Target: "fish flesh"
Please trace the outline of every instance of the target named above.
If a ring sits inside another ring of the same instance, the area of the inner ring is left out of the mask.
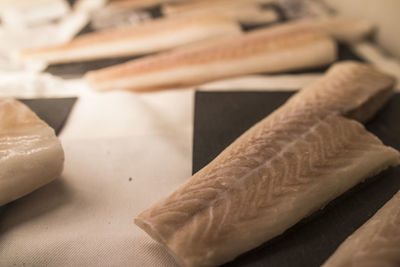
[[[342,243],[332,256],[321,266],[324,267],[347,267],[366,266],[370,267],[395,266],[400,266],[400,252],[399,254],[400,245],[400,190],[370,219]]]
[[[24,60],[39,60],[44,61],[50,64],[76,62],[96,59],[143,55],[170,49],[180,46],[207,40],[239,35],[243,32],[237,22],[229,18],[218,15],[211,15],[209,16],[196,16],[188,18],[164,18],[137,25],[106,30],[86,34],[78,37],[64,44],[55,45],[24,50],[19,52],[19,57]]]
[[[268,23],[273,17],[270,15],[271,9],[265,9],[261,8],[262,4],[266,4],[277,3],[277,0],[252,0],[248,1],[238,0],[234,1],[220,0],[201,0],[197,1],[170,3],[163,4],[163,13],[167,16],[187,16],[212,14],[218,12],[218,14],[224,14],[233,18],[244,24],[263,23]],[[288,23],[291,24],[300,24],[310,29],[317,29],[330,35],[341,42],[352,42],[361,40],[373,32],[373,24],[366,20],[350,18],[342,16],[326,16],[318,18],[296,20]]]
[[[381,109],[394,93],[394,89],[395,79],[391,76],[381,72],[368,65],[352,61],[341,61],[343,62],[333,64],[325,74],[323,78],[317,81],[313,84],[301,90],[291,98],[281,107],[274,113],[280,113],[287,109],[288,110],[301,108],[323,116],[331,113],[346,116],[361,122],[366,122],[374,116],[379,109]]]
[[[216,266],[231,260],[239,255],[279,235],[303,218],[326,205],[330,201],[365,179],[389,167],[400,164],[400,153],[394,149],[383,145],[379,139],[369,132],[357,121],[342,116],[357,113],[359,109],[378,111],[384,101],[381,97],[383,92],[393,90],[394,79],[360,63],[347,62],[334,65],[322,80],[311,86],[303,89],[270,115],[245,132],[213,160],[173,193],[143,212],[135,219],[135,223],[157,241],[163,244],[182,266]],[[355,117],[365,121],[373,115]],[[378,97],[381,101],[370,101]]]
[[[325,17],[310,19],[304,19],[292,22],[291,23],[310,29],[318,30],[324,33],[329,35],[336,40],[345,43],[351,43],[359,41],[366,38],[367,36],[371,34],[374,28],[374,25],[368,21],[360,19],[349,18],[341,16],[329,16]]]
[[[259,3],[252,1],[236,1],[222,2],[214,1],[205,5],[207,3],[198,3],[186,2],[165,4],[163,7],[163,14],[170,17],[174,17],[178,16],[185,17],[196,16],[201,15],[220,14],[224,15],[236,20],[242,24],[247,25],[255,25],[266,24],[279,21],[279,14],[273,8],[261,8]],[[192,4],[187,8],[182,4]],[[193,7],[196,3],[198,7]]]
[[[36,116],[27,106],[20,102],[12,99],[0,99],[0,202],[0,206],[17,199],[29,193],[50,182],[61,174],[63,167],[64,157],[64,153],[60,142],[56,136],[54,130]]]
[[[336,44],[331,38],[318,32],[291,25],[279,25],[237,36],[192,46],[134,60],[121,64],[98,70],[88,72],[84,77],[93,88],[100,91],[124,89],[126,90],[141,91],[160,89],[193,85],[222,78],[262,72],[271,73],[322,66],[333,62],[336,58]]]
[[[226,262],[280,234],[300,220],[326,205],[330,201],[366,178],[386,168],[400,163],[400,154],[393,149],[385,146],[374,136],[366,131],[358,122],[333,115],[316,122],[312,119],[286,127],[276,127],[282,137],[273,146],[262,129],[253,130],[246,145],[236,143],[209,165],[194,176],[184,185],[166,199],[159,202],[149,210],[139,215],[135,222],[153,238],[165,245],[181,266],[216,266]],[[304,128],[310,129],[303,132]],[[284,134],[287,130],[290,134]]]
[[[170,2],[164,3],[162,7],[162,11],[164,15],[175,15],[189,13],[195,11],[208,9],[212,9],[214,8],[219,9],[220,6],[223,6],[227,8],[245,4],[258,5],[258,6],[270,4],[276,4],[280,0],[192,0],[190,1],[182,1]]]

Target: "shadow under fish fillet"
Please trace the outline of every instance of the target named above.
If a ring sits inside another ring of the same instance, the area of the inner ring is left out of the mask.
[[[49,63],[61,63],[76,62],[95,59],[143,55],[170,49],[180,46],[202,41],[237,35],[241,35],[241,28],[236,22],[229,18],[217,15],[199,17],[159,19],[139,25],[132,26],[107,30],[91,33],[78,37],[67,43],[63,44],[25,50],[21,51],[19,56],[23,59],[28,60],[43,60]]]
[[[395,266],[400,266],[400,255],[399,251],[400,245],[400,191],[390,200],[369,220],[342,243],[336,251],[321,267],[347,267],[366,266],[370,267]]]
[[[331,68],[323,79],[314,85],[304,89],[290,99],[281,107],[247,131],[230,145],[217,157],[172,194],[138,216],[134,222],[153,238],[166,246],[169,251],[182,266],[214,266],[224,263],[280,234],[303,218],[309,215],[358,183],[388,167],[400,164],[400,155],[398,151],[383,145],[379,139],[370,133],[358,122],[341,116],[355,111],[371,102],[370,110],[376,111],[388,97],[381,98],[382,92],[391,91],[395,80],[369,67],[358,63],[347,62],[338,64]],[[369,116],[363,116],[359,119],[367,120]],[[377,98],[381,101],[370,101]]]
[[[176,50],[135,60],[122,64],[86,73],[85,78],[93,88],[101,91],[123,89],[137,91],[142,91],[173,87],[193,85],[213,80],[247,74],[265,72],[272,73],[321,66],[331,63],[336,59],[336,46],[334,41],[325,35],[318,32],[291,25],[282,25],[256,31],[235,37]]]
[[[192,0],[190,1],[177,1],[164,3],[162,6],[162,10],[164,15],[172,15],[183,14],[192,12],[199,11],[206,9],[211,9],[215,8],[218,9],[221,5],[227,8],[245,4],[252,5],[257,5],[261,8],[262,5],[277,3],[280,0]]]
[[[60,143],[53,130],[45,122],[41,120],[26,106],[20,102],[12,99],[0,99],[0,206],[19,198],[29,193],[50,182],[61,174],[63,167],[64,157],[64,153]]]
[[[159,5],[170,1],[172,0],[120,0],[118,1],[109,1],[111,2],[107,4],[107,7],[115,9],[141,9]],[[184,2],[188,0],[186,0],[177,0],[177,2]]]

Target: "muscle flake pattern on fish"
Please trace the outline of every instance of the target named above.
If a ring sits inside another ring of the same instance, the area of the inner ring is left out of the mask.
[[[170,251],[183,266],[214,266],[230,260],[242,253],[282,233],[297,222],[366,178],[390,166],[399,164],[399,153],[395,150],[385,146],[374,136],[366,131],[362,125],[355,121],[340,116],[359,109],[382,92],[391,89],[394,80],[370,68],[356,63],[343,63],[331,69],[325,78],[313,86],[304,89],[290,99],[287,103],[247,131],[228,147],[216,158],[171,195],[140,215],[136,220],[137,224],[150,234],[153,238],[166,245]],[[382,106],[374,104],[370,109],[375,111]],[[374,83],[368,83],[372,75]],[[383,98],[380,103],[384,103],[387,98]]]
[[[159,209],[154,207],[149,214],[142,214],[144,220],[156,225],[156,230],[173,251],[178,251],[182,258],[201,257],[202,264],[185,263],[185,266],[208,266],[215,260],[214,255],[224,255],[229,242],[237,242],[235,254],[256,246],[279,234],[302,218],[308,215],[374,172],[388,167],[379,161],[366,167],[362,157],[376,158],[380,155],[391,160],[389,165],[396,164],[398,155],[395,150],[385,147],[377,138],[366,132],[364,128],[356,122],[334,116],[314,123],[297,138],[285,146],[276,148],[277,152],[274,156],[265,158],[259,162],[253,160],[253,154],[267,146],[269,142],[256,142],[240,154],[239,158],[221,160],[218,166],[202,173],[200,177],[194,176],[192,180],[166,200],[158,204]],[[348,172],[357,177],[344,180]],[[310,126],[312,120],[304,125]],[[313,199],[312,204],[306,199]],[[288,132],[288,136],[293,138],[292,134]],[[365,171],[360,171],[361,165]]]

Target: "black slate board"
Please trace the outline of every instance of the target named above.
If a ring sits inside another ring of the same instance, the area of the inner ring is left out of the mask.
[[[60,133],[72,109],[75,102],[76,102],[77,98],[39,98],[35,99],[20,99],[20,101],[27,105],[27,106],[37,114],[37,116],[47,123],[48,125],[54,129],[57,135]]]
[[[329,204],[325,209],[312,215],[297,224],[282,235],[245,254],[224,266],[232,267],[256,266],[281,267],[306,267],[320,266],[335,250],[340,243],[366,221],[388,200],[400,189],[400,167],[389,169],[357,186]],[[282,104],[294,93],[290,92],[196,92],[195,105],[193,156],[193,173],[200,169],[217,155],[242,133]],[[386,144],[400,150],[400,94],[396,94],[378,115],[366,125],[367,129],[374,133]]]
[[[56,75],[62,77],[78,76],[83,76],[86,72],[103,68],[109,67],[115,65],[124,63],[128,61],[142,57],[144,56],[135,56],[131,57],[122,57],[106,59],[100,59],[85,61],[69,63],[61,63],[49,65],[44,71],[53,74],[51,75]]]

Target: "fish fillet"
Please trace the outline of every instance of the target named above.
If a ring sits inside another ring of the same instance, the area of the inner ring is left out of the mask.
[[[225,37],[239,35],[241,34],[241,28],[234,20],[220,15],[185,18],[174,18],[160,19],[138,25],[127,27],[107,30],[91,33],[78,37],[67,43],[63,44],[25,50],[21,51],[19,55],[22,59],[29,60],[41,60],[50,63],[65,63],[97,59],[141,55],[157,52],[196,42]]]
[[[262,72],[278,72],[327,65],[336,59],[336,44],[331,38],[317,32],[308,30],[291,25],[280,25],[226,39],[175,50],[135,60],[122,64],[86,73],[85,78],[93,88],[100,91],[124,89],[128,90],[141,91],[167,88],[175,86],[184,86],[193,85],[217,79]]]
[[[50,182],[61,174],[63,168],[64,156],[63,150],[59,141],[55,135],[54,130],[41,120],[26,106],[20,102],[10,99],[0,99],[0,206],[23,196]]]
[[[182,14],[209,9],[215,8],[219,9],[220,5],[228,8],[233,7],[237,5],[248,4],[254,5],[273,4],[279,2],[279,0],[193,0],[189,1],[185,1],[169,2],[163,4],[162,9],[164,15],[171,15]]]
[[[135,219],[135,223],[144,230],[153,238],[166,246],[168,250],[182,266],[214,266],[224,263],[280,234],[300,220],[323,206],[358,183],[388,167],[400,164],[400,155],[398,151],[383,145],[379,139],[370,133],[358,122],[341,116],[355,111],[370,103],[370,109],[375,111],[380,107],[370,98],[380,98],[382,91],[391,90],[394,83],[393,79],[367,66],[356,63],[349,62],[335,65],[320,82],[304,89],[290,99],[281,107],[247,131],[230,145],[218,156],[173,193],[142,213]],[[371,115],[360,117],[365,121]]]
[[[279,109],[274,113],[281,113],[286,110],[303,108],[311,112],[317,113],[321,116],[332,113],[346,116],[361,122],[365,122],[372,118],[375,114],[387,101],[394,93],[394,88],[395,80],[393,77],[383,73],[368,65],[351,61],[344,61],[333,65],[326,73],[322,79],[302,90],[292,97]]]
[[[400,205],[400,191],[389,201],[369,220],[342,243],[336,251],[322,266],[325,267],[350,267],[363,266],[367,267],[400,266]]]
[[[371,34],[374,28],[373,24],[365,20],[350,18],[339,16],[329,16],[320,18],[299,20],[291,23],[296,24],[299,26],[301,25],[306,28],[311,29],[318,30],[325,33],[329,35],[335,39],[342,42],[346,42],[350,43],[359,41]]]
[[[163,5],[163,13],[168,16],[190,16],[203,14],[204,15],[216,13],[220,14],[224,14],[238,20],[242,23],[247,24],[258,23],[262,22],[266,23],[273,19],[270,9],[263,9],[259,6],[264,1],[260,0],[242,1],[228,1],[224,0],[214,1],[206,1],[202,0],[195,1],[172,3]],[[373,31],[373,24],[365,20],[350,18],[339,16],[329,16],[318,18],[298,20],[288,23],[293,24],[301,24],[305,27],[315,30],[319,30],[342,42],[352,42],[361,40]],[[273,0],[266,1],[266,3],[271,2],[278,2]]]
[[[254,25],[265,24],[279,21],[279,16],[275,10],[271,8],[268,9],[260,7],[260,4],[253,1],[247,2],[240,1],[238,2],[217,2],[206,5],[201,5],[200,7],[194,8],[190,7],[190,10],[181,10],[180,6],[175,3],[163,5],[163,13],[170,17],[175,17],[177,16],[186,17],[203,15],[218,14],[226,16],[236,20],[241,23],[247,25]]]

